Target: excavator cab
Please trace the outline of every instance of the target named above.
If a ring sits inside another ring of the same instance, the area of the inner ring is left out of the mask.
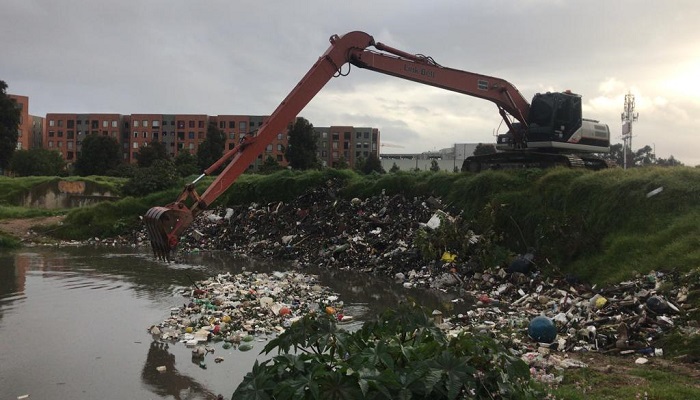
[[[529,127],[527,134],[527,138],[528,142],[553,141],[561,142],[566,141],[580,128],[582,123],[581,96],[570,93],[549,93],[537,94],[533,98],[528,117]]]

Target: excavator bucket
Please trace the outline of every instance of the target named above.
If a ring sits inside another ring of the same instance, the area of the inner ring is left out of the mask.
[[[171,205],[164,207],[157,206],[150,208],[144,216],[144,220],[152,249],[156,258],[166,261],[170,261],[171,252],[177,245],[179,240],[178,238],[183,229],[190,225],[193,219],[192,212],[185,207],[180,207],[177,205]]]

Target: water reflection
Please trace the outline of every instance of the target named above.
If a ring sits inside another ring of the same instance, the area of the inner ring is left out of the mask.
[[[188,376],[182,374],[175,368],[175,356],[168,351],[169,344],[156,341],[153,341],[149,348],[145,364],[142,371],[141,376],[144,382],[149,385],[154,393],[162,397],[167,397],[172,396],[175,400],[188,399],[192,399],[192,394],[202,395],[204,399],[217,399],[217,395],[212,392],[194,379]],[[157,369],[160,367],[165,367],[165,371],[161,372]]]
[[[248,352],[222,348],[221,343],[213,345],[216,356],[225,359],[221,364],[208,363],[208,369],[200,368],[198,361],[192,361],[190,349],[180,343],[163,344],[153,341],[146,329],[168,317],[170,309],[188,301],[179,294],[182,288],[220,273],[248,271],[267,272],[289,270],[291,266],[285,263],[264,263],[232,257],[224,253],[208,253],[188,255],[171,264],[155,261],[147,249],[115,248],[70,247],[66,248],[35,248],[0,254],[0,347],[0,398],[13,398],[28,393],[34,398],[136,398],[215,399],[219,393],[228,398],[252,366],[266,342],[255,342],[255,348]],[[357,318],[347,329],[358,327],[366,319],[401,302],[417,300],[427,308],[448,311],[454,307],[464,307],[463,303],[453,303],[453,296],[416,289],[406,289],[386,278],[348,271],[309,268],[303,272],[317,275],[319,283],[338,293],[345,306],[345,314]],[[157,372],[158,366],[166,366],[166,373]]]

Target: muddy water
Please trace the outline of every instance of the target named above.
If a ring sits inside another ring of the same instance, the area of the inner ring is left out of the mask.
[[[179,290],[195,281],[226,272],[287,270],[287,264],[267,264],[235,259],[219,253],[188,256],[179,262],[167,264],[154,261],[146,250],[78,247],[57,249],[30,248],[10,253],[0,253],[0,399],[14,399],[25,394],[38,399],[212,399],[221,393],[227,400],[256,360],[265,358],[258,354],[266,342],[262,338],[249,353],[224,348],[214,343],[215,355],[225,359],[216,365],[211,354],[207,356],[206,370],[191,358],[191,350],[180,343],[165,345],[153,342],[146,328],[167,318],[170,309],[187,301],[179,295]],[[451,299],[420,290],[407,290],[391,282],[346,271],[307,271],[318,274],[320,282],[339,293],[346,306],[345,313],[357,317],[356,324],[384,309],[410,299],[418,299],[427,307],[444,309],[452,304]],[[158,373],[156,367],[166,365],[169,372]]]

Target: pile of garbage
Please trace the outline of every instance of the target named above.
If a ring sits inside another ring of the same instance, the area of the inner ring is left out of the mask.
[[[197,218],[179,244],[180,251],[191,252],[211,250],[224,250],[231,253],[258,258],[293,260],[299,267],[311,266],[346,268],[361,271],[381,272],[390,276],[397,272],[408,272],[412,269],[421,268],[423,261],[413,242],[416,232],[432,220],[434,224],[440,222],[434,214],[449,215],[441,209],[445,207],[438,199],[431,197],[408,199],[401,195],[388,196],[383,194],[362,200],[356,198],[349,200],[340,198],[337,193],[342,184],[331,180],[326,185],[313,189],[289,203],[253,204],[225,209],[212,210]]]
[[[352,317],[343,314],[343,303],[338,299],[338,295],[326,287],[319,285],[316,276],[297,272],[283,272],[277,271],[270,274],[245,271],[238,274],[220,274],[213,278],[195,283],[193,287],[184,289],[182,294],[190,299],[189,303],[170,309],[170,316],[159,324],[150,327],[149,332],[155,339],[165,342],[180,342],[192,348],[193,358],[201,359],[199,367],[206,368],[204,357],[210,353],[214,354],[214,348],[209,345],[213,342],[223,342],[222,347],[226,349],[235,348],[241,351],[253,349],[252,340],[263,340],[282,332],[294,322],[310,312],[334,314],[340,322],[351,321]],[[224,358],[216,357],[215,362],[222,362]]]
[[[437,229],[443,221],[458,218],[438,199],[433,197],[407,198],[401,195],[388,196],[383,193],[366,199],[343,199],[337,194],[342,184],[331,180],[288,203],[280,202],[215,209],[201,214],[182,238],[179,247],[180,251],[193,252],[216,250],[262,259],[292,260],[299,269],[309,266],[353,269],[392,277],[405,287],[427,287],[454,294],[454,302],[466,302],[473,305],[467,313],[443,316],[436,311],[436,323],[451,334],[464,331],[485,332],[499,339],[529,363],[544,365],[551,355],[592,351],[610,354],[628,355],[637,359],[663,355],[663,349],[657,345],[658,339],[677,326],[698,333],[697,322],[686,318],[692,307],[687,301],[689,291],[698,289],[676,284],[682,281],[680,276],[655,272],[606,288],[600,288],[562,277],[546,277],[539,273],[533,254],[522,255],[508,266],[474,268],[473,261],[463,256],[445,253],[441,260],[425,261],[415,242],[420,233]],[[274,323],[264,323],[250,315],[229,314],[231,332],[250,329],[277,332],[293,318],[279,319],[278,310],[259,304],[266,311],[257,313],[275,315]],[[213,331],[212,318],[222,320],[225,313],[220,308],[235,310],[229,302],[258,301],[244,298],[215,304],[218,314],[208,315],[188,340],[204,337],[202,330]],[[195,295],[193,305],[178,311],[172,326],[188,326],[192,321],[191,313],[201,319],[201,307],[210,307],[213,302],[199,304]],[[544,316],[551,325],[545,335],[533,337],[531,323],[538,316]],[[331,294],[319,292],[319,297],[332,298]],[[287,297],[287,308],[296,304]],[[571,365],[554,360],[548,364]],[[165,323],[163,335],[171,331]],[[538,375],[548,377],[550,373],[540,371]],[[320,299],[304,300],[309,305]],[[241,321],[258,321],[241,326]],[[139,240],[147,243],[143,231]],[[479,235],[472,235],[475,242],[480,240]],[[292,315],[299,309],[291,307]]]

